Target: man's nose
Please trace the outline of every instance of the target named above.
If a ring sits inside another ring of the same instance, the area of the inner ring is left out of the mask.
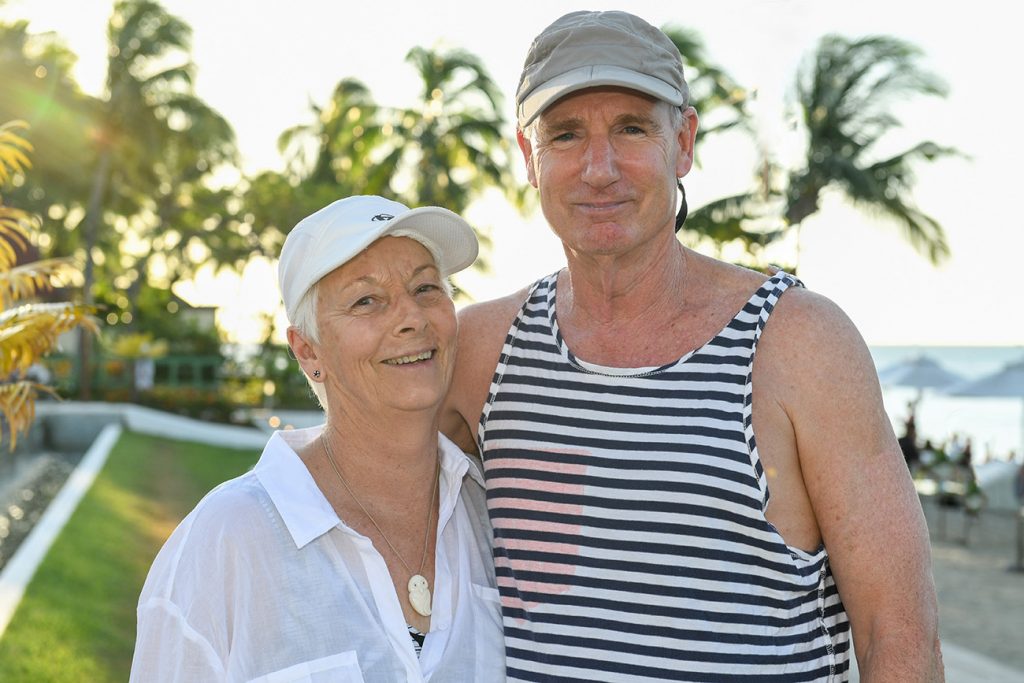
[[[604,136],[594,136],[589,139],[584,153],[582,177],[583,181],[594,187],[604,187],[616,181],[619,175],[615,150],[609,139]]]

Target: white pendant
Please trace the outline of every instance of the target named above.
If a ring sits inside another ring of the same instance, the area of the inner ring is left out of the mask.
[[[431,615],[431,595],[426,578],[421,575],[417,574],[411,577],[408,583],[409,601],[414,610],[419,614],[426,617]]]

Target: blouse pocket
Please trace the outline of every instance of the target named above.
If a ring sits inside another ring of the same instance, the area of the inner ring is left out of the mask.
[[[476,596],[488,602],[492,602],[500,606],[500,595],[498,589],[494,587],[481,585],[474,583],[472,585],[473,592]]]
[[[505,683],[505,654],[502,633],[502,621],[500,596],[498,588],[472,583],[472,590],[477,600],[474,621],[474,683]]]
[[[296,664],[251,680],[250,683],[363,683],[364,679],[359,666],[357,654],[354,650]]]

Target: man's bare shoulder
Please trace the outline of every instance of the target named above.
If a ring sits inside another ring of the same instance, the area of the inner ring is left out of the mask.
[[[762,272],[687,250],[687,257],[692,273],[690,286],[695,298],[702,301],[718,301],[728,308],[746,300],[753,293],[770,277],[774,274],[775,269]]]
[[[853,321],[840,306],[826,296],[802,287],[791,287],[779,299],[767,323],[760,342],[755,363],[755,378],[769,379],[780,389],[778,396],[785,404],[805,404],[817,402],[820,409],[822,395],[856,397],[873,403],[881,399],[875,366],[867,345]]]
[[[776,328],[773,336],[779,336],[780,331],[790,342],[804,345],[821,346],[835,350],[862,347],[867,348],[854,322],[840,306],[828,297],[805,287],[791,287],[780,297],[767,325]]]
[[[516,314],[528,295],[529,289],[525,288],[517,292],[503,297],[464,306],[458,313],[459,325],[459,338],[455,369],[449,391],[441,413],[441,430],[466,452],[476,452],[475,427],[487,395],[490,380],[498,361],[506,334]]]
[[[502,339],[529,294],[530,287],[525,287],[515,292],[498,298],[470,304],[460,309],[458,315],[461,337],[471,340],[473,344],[478,344],[481,340],[485,342],[496,336]]]

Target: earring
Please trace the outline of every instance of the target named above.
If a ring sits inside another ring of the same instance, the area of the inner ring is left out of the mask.
[[[313,371],[312,376],[316,379],[318,379],[321,375],[321,370],[317,369]]]

